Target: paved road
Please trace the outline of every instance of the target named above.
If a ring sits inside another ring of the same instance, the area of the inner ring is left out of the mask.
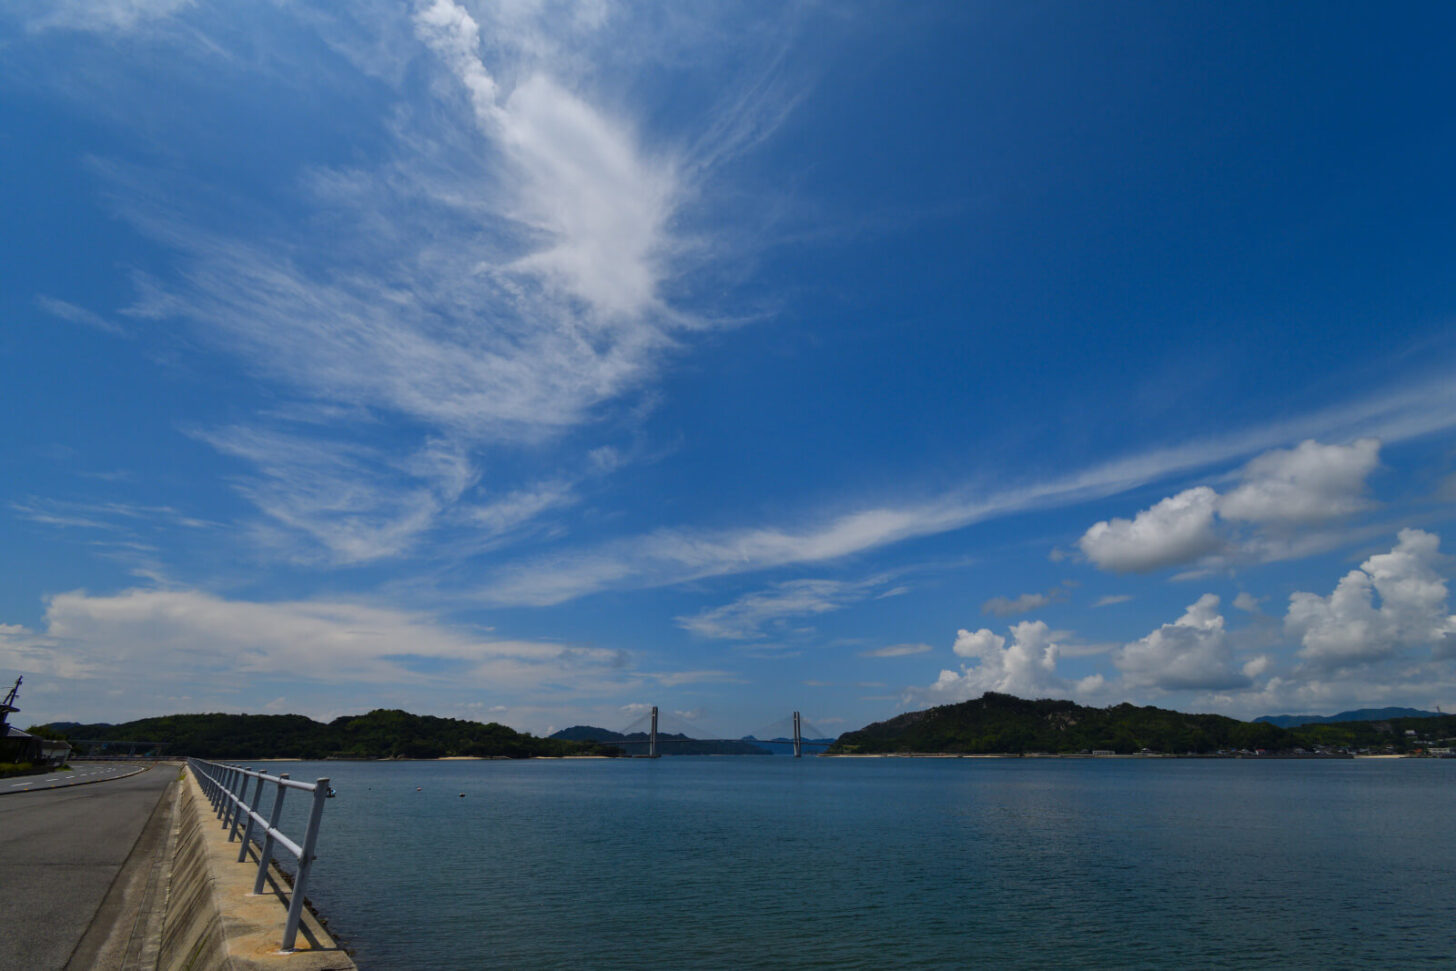
[[[44,775],[32,775],[0,781],[0,795],[99,782],[134,774],[145,770],[148,764],[133,762],[91,762],[73,761],[71,771],[57,771]]]
[[[94,785],[68,785],[19,793],[0,799],[0,928],[0,971],[39,971],[63,968],[87,928],[169,783],[178,778],[177,766],[158,765],[140,773]],[[135,765],[109,765],[105,768],[136,769]],[[92,782],[95,776],[77,781]]]

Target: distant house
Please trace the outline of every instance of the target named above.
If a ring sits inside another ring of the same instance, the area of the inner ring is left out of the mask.
[[[0,762],[27,762],[35,764],[60,765],[66,761],[71,751],[69,743],[44,739],[8,725],[0,725]]]
[[[14,704],[23,678],[17,677],[16,682],[0,704],[0,762],[27,762],[35,764],[60,765],[69,757],[71,749],[69,743],[41,738],[7,724],[8,715],[19,710]]]

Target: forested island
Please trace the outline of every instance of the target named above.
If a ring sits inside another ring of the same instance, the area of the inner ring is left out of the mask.
[[[377,709],[364,715],[341,717],[325,724],[300,715],[184,714],[142,719],[120,724],[55,723],[36,727],[75,742],[91,740],[93,745],[78,744],[78,755],[103,753],[109,742],[164,743],[163,755],[236,760],[270,758],[332,759],[365,759],[469,757],[497,757],[516,758],[622,754],[620,749],[590,742],[532,736],[494,722],[480,723],[466,720],[417,715],[400,710]]]
[[[1087,707],[1065,700],[1027,700],[989,691],[979,699],[907,713],[841,736],[827,754],[1137,754],[1351,754],[1355,753],[1406,754],[1447,746],[1456,734],[1456,716],[1384,719],[1376,721],[1309,724],[1287,729],[1267,722],[1249,722],[1214,714],[1191,714],[1125,703],[1106,708]]]

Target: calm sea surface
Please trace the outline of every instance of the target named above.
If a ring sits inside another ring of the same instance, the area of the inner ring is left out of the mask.
[[[311,895],[366,969],[591,968],[1174,967],[1368,967],[1456,966],[1456,842],[1451,833],[1456,760],[1328,761],[790,759],[775,757],[673,757],[660,760],[291,764],[294,778],[331,777],[340,797],[328,802]]]

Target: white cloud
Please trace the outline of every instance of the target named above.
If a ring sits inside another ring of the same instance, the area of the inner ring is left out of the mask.
[[[470,14],[451,0],[435,0],[417,10],[416,21],[421,39],[437,53],[468,91],[480,125],[514,164],[513,181],[517,194],[510,215],[550,239],[551,243],[512,262],[510,268],[543,277],[604,315],[637,315],[655,305],[660,272],[656,264],[668,244],[665,229],[678,190],[670,162],[646,160],[622,123],[610,119],[542,73],[531,73],[502,101],[500,88],[480,58],[479,27]]]
[[[1241,484],[1220,499],[1218,513],[1222,518],[1288,526],[1315,523],[1349,515],[1370,505],[1364,497],[1367,477],[1379,464],[1380,441],[1366,437],[1346,446],[1321,444],[1311,439],[1303,441],[1296,448],[1271,450],[1250,461],[1240,472]]]
[[[643,672],[643,676],[652,678],[665,687],[676,687],[690,684],[713,683],[745,684],[749,682],[735,672],[713,669],[665,672]]]
[[[1168,498],[1141,512],[1132,520],[1116,518],[1096,523],[1077,542],[1083,553],[1099,567],[1116,572],[1145,572],[1197,559],[1218,549],[1223,544],[1213,525],[1218,496],[1211,488],[1201,485]]]
[[[33,31],[56,29],[98,32],[127,31],[149,21],[161,19],[191,5],[194,0],[22,0],[21,9],[26,17],[27,29]]]
[[[1013,598],[1002,596],[992,597],[983,603],[981,609],[983,613],[999,617],[1013,616],[1033,611],[1065,599],[1065,590],[1061,588],[1055,588],[1044,593],[1026,593]]]
[[[1149,687],[1164,690],[1222,690],[1249,687],[1251,677],[1237,665],[1223,618],[1218,612],[1220,600],[1216,595],[1206,594],[1189,607],[1179,619],[1122,648],[1113,659],[1127,684],[1134,687]]]
[[[1456,414],[1456,389],[1445,379],[1420,385],[1421,394],[1403,392],[1194,445],[1156,450],[1089,468],[1061,477],[982,494],[959,491],[928,501],[864,507],[804,527],[754,526],[712,532],[669,528],[515,566],[490,579],[478,595],[488,603],[549,606],[604,589],[659,586],[712,576],[749,572],[788,564],[826,561],[921,536],[934,535],[1019,512],[1070,505],[1120,493],[1164,477],[1246,454],[1251,447],[1267,448],[1270,439],[1294,431],[1357,429],[1381,433],[1387,440],[1450,427]],[[1151,570],[1208,555],[1230,541],[1216,530],[1217,493],[1205,485],[1166,499],[1131,520],[1115,519],[1097,524],[1082,537],[1112,570]],[[1328,548],[1328,538],[1319,542],[1266,544],[1258,550],[1267,558],[1285,558]]]
[[[1098,608],[1128,602],[1134,599],[1133,595],[1125,594],[1116,594],[1112,595],[1106,595],[1099,598],[1091,605],[1095,608]]]
[[[751,640],[767,636],[770,630],[781,632],[785,619],[804,617],[835,611],[870,596],[882,581],[876,580],[853,582],[818,579],[804,579],[781,583],[771,589],[747,594],[731,603],[690,616],[677,618],[679,626],[701,636],[718,639]]]
[[[859,652],[859,656],[876,658],[910,656],[929,652],[933,649],[930,644],[918,643],[902,643]]]
[[[1248,613],[1255,614],[1262,613],[1260,605],[1262,600],[1245,591],[1241,591],[1236,596],[1233,602],[1235,608]]]
[[[49,314],[60,319],[75,323],[118,336],[127,336],[127,330],[94,312],[66,301],[44,295],[36,295],[35,304]]]
[[[672,154],[647,152],[631,120],[602,110],[590,84],[550,72],[573,70],[564,40],[581,39],[602,26],[602,12],[488,7],[485,31],[464,7],[442,0],[415,7],[412,58],[443,66],[424,105],[406,99],[407,78],[392,70],[400,99],[383,126],[391,143],[379,167],[287,173],[310,212],[272,214],[289,227],[275,238],[243,243],[194,188],[110,161],[93,162],[119,213],[181,256],[175,273],[142,278],[135,316],[188,318],[205,338],[242,357],[257,374],[292,391],[305,407],[349,414],[348,424],[408,429],[418,453],[451,451],[461,473],[393,467],[392,457],[360,449],[343,421],[315,429],[313,442],[267,427],[202,430],[198,436],[259,467],[242,489],[275,524],[262,534],[296,558],[285,536],[303,533],[337,562],[357,562],[412,553],[421,534],[453,515],[501,533],[570,501],[568,475],[496,479],[503,464],[482,462],[481,453],[495,446],[545,442],[610,416],[607,409],[650,383],[677,333],[703,325],[666,304],[658,293],[684,251],[670,231],[681,197]],[[371,34],[388,33],[396,10],[362,9],[359,23],[299,13],[299,18],[365,58]],[[47,311],[97,326],[106,322],[78,307],[42,296]],[[463,486],[488,473],[491,496],[466,508]],[[589,450],[603,474],[621,460],[606,446]],[[312,64],[289,76],[301,89],[318,82],[320,68]],[[695,259],[705,259],[712,240],[694,238]],[[374,38],[394,51],[401,39]]]
[[[1043,697],[1049,694],[1065,694],[1067,683],[1055,674],[1059,651],[1046,624],[1038,620],[1017,623],[1010,628],[1011,640],[984,628],[973,632],[962,628],[958,633],[952,649],[959,656],[972,659],[976,663],[963,665],[959,671],[942,670],[937,681],[928,688],[929,697],[940,703],[968,700],[989,691],[1003,692],[1024,697]]]
[[[1402,529],[1395,547],[1388,553],[1373,556],[1342,578],[1328,598],[1305,592],[1293,593],[1285,620],[1286,630],[1301,641],[1299,654],[1318,669],[1333,670],[1385,659],[1413,649],[1423,649],[1440,658],[1456,654],[1456,617],[1448,614],[1446,582],[1435,569],[1440,560],[1438,535],[1417,529]]]
[[[441,441],[430,441],[412,455],[393,456],[365,446],[351,445],[253,428],[237,427],[195,434],[224,453],[248,461],[258,472],[244,480],[238,489],[275,523],[311,537],[337,563],[355,563],[408,553],[419,535],[432,527],[442,510],[455,504],[478,477],[463,453]]]
[[[322,690],[346,686],[418,686],[432,690],[472,688],[481,691],[598,693],[611,687],[641,682],[628,668],[629,658],[620,651],[550,642],[492,638],[442,624],[428,614],[340,601],[257,602],[230,600],[198,590],[129,590],[106,597],[74,591],[49,598],[43,630],[33,632],[12,626],[0,630],[0,667],[49,673],[70,679],[77,698],[94,697],[106,686],[125,686],[149,696],[183,684],[213,700],[230,696],[240,686],[310,681]]]
[[[1078,541],[1083,553],[1098,567],[1116,572],[1143,572],[1204,560],[1220,552],[1263,560],[1287,559],[1319,552],[1341,541],[1339,534],[1294,535],[1294,530],[1346,517],[1371,505],[1364,495],[1368,476],[1378,464],[1380,440],[1364,437],[1347,446],[1323,444],[1309,438],[1292,449],[1272,449],[1252,459],[1237,474],[1241,484],[1222,496],[1208,486],[1198,486],[1161,501],[1130,520],[1116,518],[1094,524]],[[1258,528],[1253,535],[1235,536],[1224,524],[1244,521]],[[1204,568],[1181,573],[1179,579],[1205,576]]]

